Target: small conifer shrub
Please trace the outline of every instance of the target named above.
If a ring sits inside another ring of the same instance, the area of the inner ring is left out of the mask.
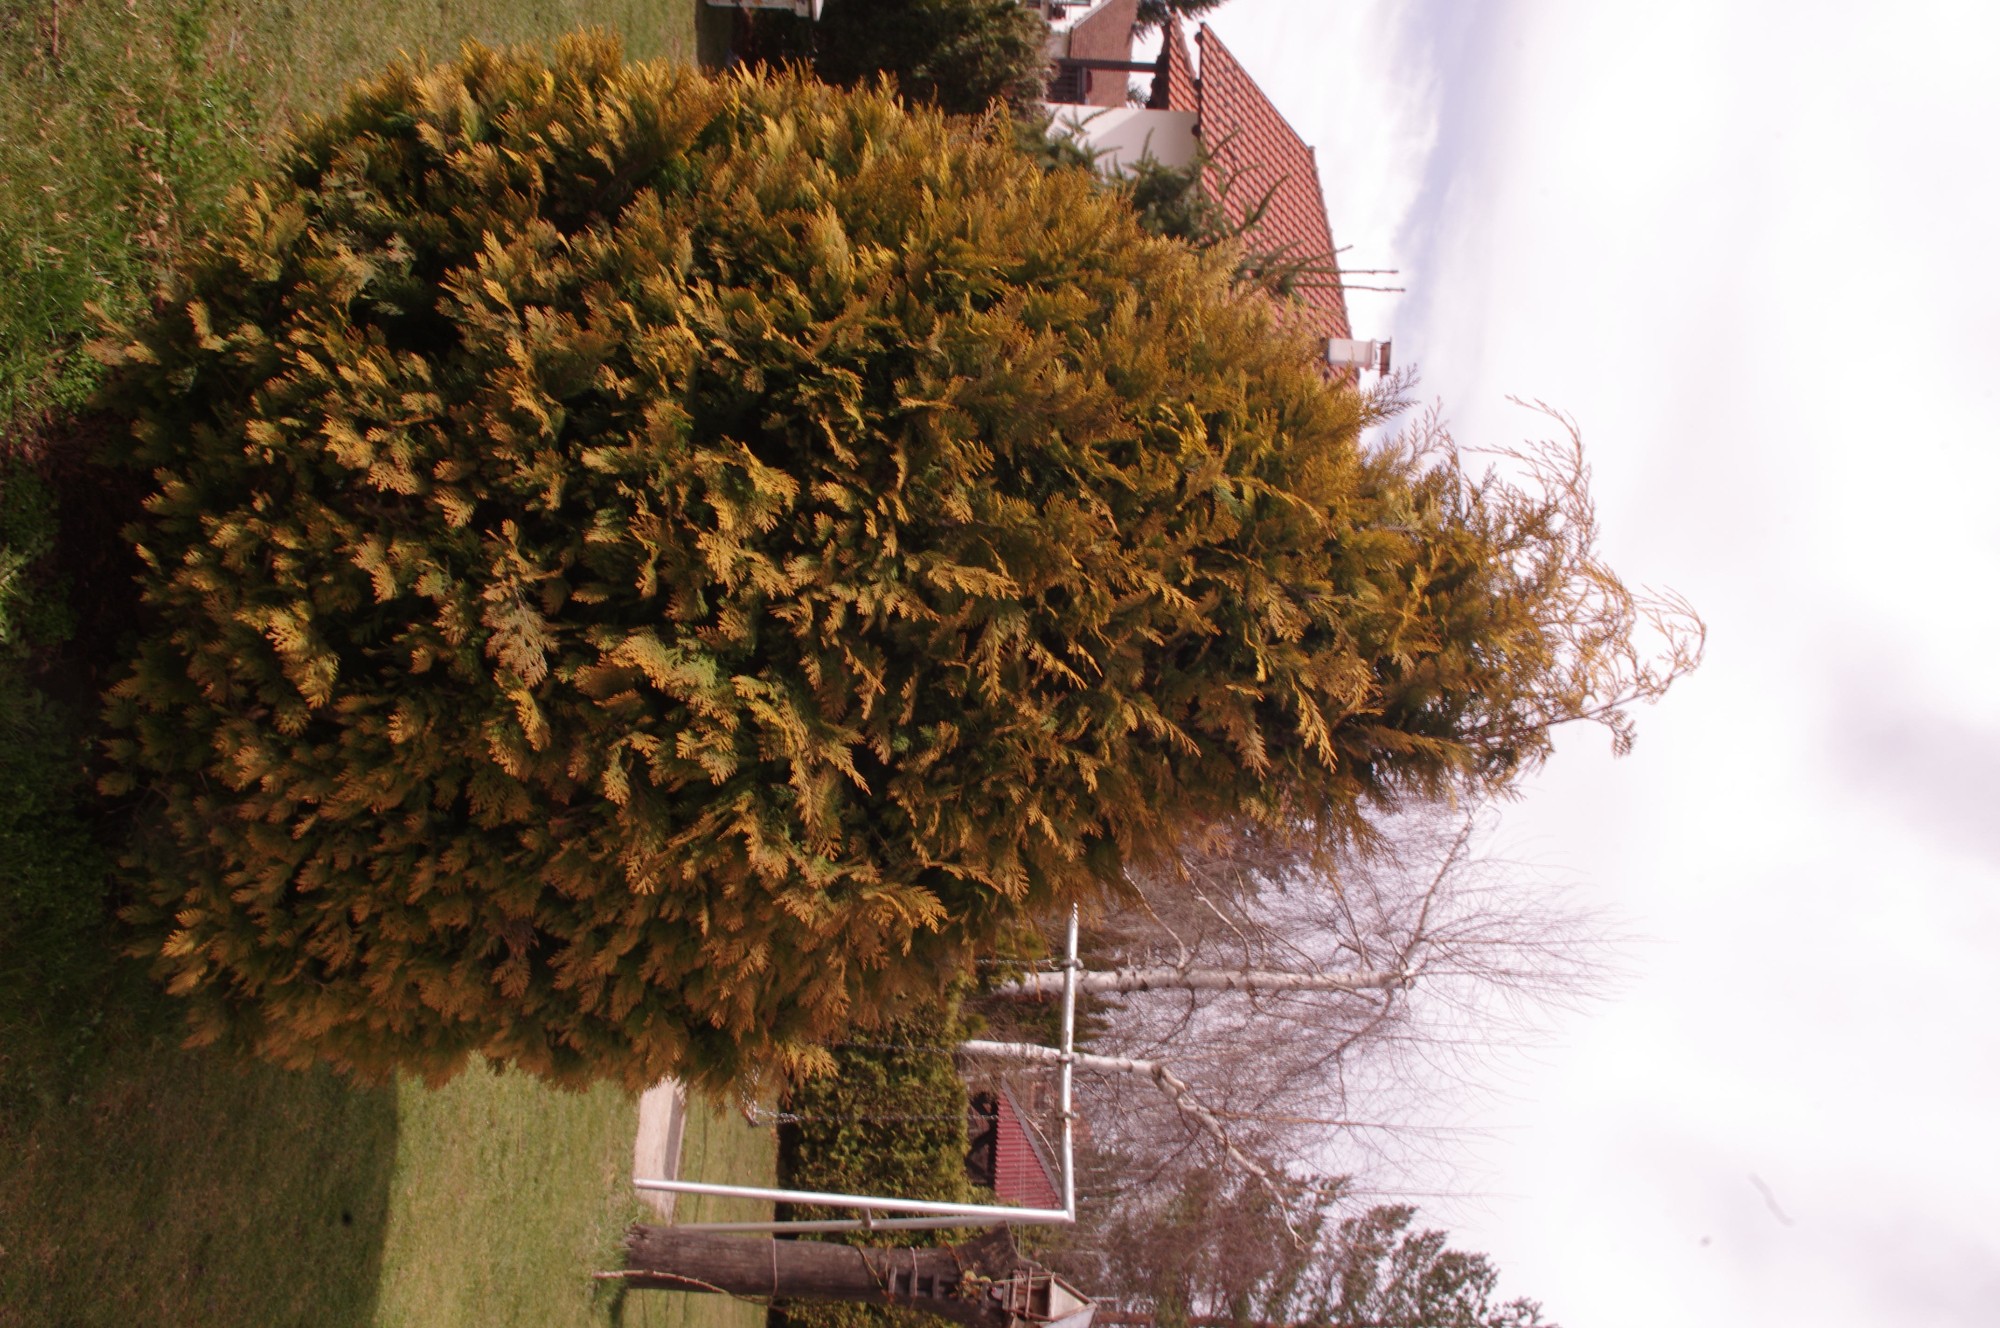
[[[1345,834],[1374,801],[1507,774],[1535,756],[1557,670],[1543,534],[1487,507],[1458,473],[1357,446],[1365,409],[1213,261],[1145,233],[1081,171],[1040,171],[994,122],[976,124],[791,77],[714,79],[577,37],[547,56],[468,47],[454,64],[398,65],[300,132],[279,172],[250,186],[149,317],[109,347],[108,403],[134,420],[132,458],[158,481],[135,538],[145,567],[143,643],[111,699],[113,791],[151,810],[128,915],[203,1039],[229,1038],[281,1063],[448,1076],[475,1054],[563,1083],[681,1074],[708,1086],[808,1065],[830,1034],[942,987],[970,947],[1011,919],[1116,882],[1127,860],[1167,857],[1190,827],[1248,818]]]

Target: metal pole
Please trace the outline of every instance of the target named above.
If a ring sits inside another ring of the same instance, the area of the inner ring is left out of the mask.
[[[632,1181],[636,1189],[894,1212],[922,1215],[980,1217],[1003,1221],[1065,1223],[1073,1220],[1073,1213],[1063,1210],[956,1203],[701,1182],[651,1178]]]
[[[835,1231],[865,1229],[922,1229],[976,1224],[1072,1224],[1076,1215],[1073,1090],[1075,1014],[1079,970],[1079,912],[1074,906],[1068,920],[1060,1050],[1034,1046],[1032,1059],[1055,1059],[1060,1063],[1061,1209],[1048,1209],[944,1202],[666,1179],[634,1178],[634,1189],[835,1207],[916,1215],[909,1218],[876,1221],[872,1217],[827,1220],[679,1224],[690,1231]],[[960,1049],[978,1054],[981,1044],[967,1043]],[[1008,1048],[1010,1055],[1028,1049]]]
[[[1074,1174],[1073,1085],[1075,1012],[1079,961],[1079,911],[1074,905],[1068,922],[1062,1010],[1060,1092],[1060,1117],[1062,1160],[1062,1202],[1067,1220],[1074,1221],[1076,1209]]]
[[[1006,1219],[958,1217],[923,1217],[919,1218],[851,1219],[832,1219],[818,1220],[673,1223],[675,1230],[718,1233],[755,1232],[788,1232],[811,1233],[863,1230],[905,1230],[938,1229],[1002,1224]]]

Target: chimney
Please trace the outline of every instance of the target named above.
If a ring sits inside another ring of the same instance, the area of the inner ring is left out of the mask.
[[[1327,343],[1327,362],[1337,368],[1352,368],[1358,370],[1370,370],[1384,374],[1390,371],[1392,341],[1382,341],[1342,339],[1329,339]]]

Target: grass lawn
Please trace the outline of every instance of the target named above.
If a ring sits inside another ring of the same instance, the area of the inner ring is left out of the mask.
[[[623,35],[629,55],[692,60],[700,42],[710,49],[718,25],[695,0],[184,0],[81,3],[76,0],[0,0],[0,265],[10,276],[0,287],[0,421],[48,403],[75,404],[87,390],[92,371],[68,351],[90,327],[86,301],[120,307],[144,293],[247,166],[266,154],[290,116],[331,106],[345,85],[404,52],[449,56],[469,37],[492,43],[544,41],[581,26],[603,26]]]
[[[374,1322],[386,1328],[497,1328],[606,1323],[684,1328],[762,1328],[763,1309],[710,1297],[632,1293],[620,1304],[614,1289],[588,1280],[587,1272],[620,1266],[619,1241],[630,1222],[660,1220],[630,1191],[637,1104],[625,1093],[603,1088],[584,1095],[553,1093],[519,1077],[478,1072],[434,1092],[408,1085],[397,1092],[397,1163],[390,1183]],[[737,1115],[692,1105],[682,1160],[690,1178],[768,1184],[776,1170],[771,1131],[752,1129]],[[696,1199],[680,1212],[685,1220],[769,1217],[769,1206]]]
[[[551,1091],[521,1077],[473,1070],[438,1091],[407,1082],[386,1089],[355,1089],[328,1075],[287,1073],[179,1049],[167,1036],[119,1048],[66,1103],[0,1119],[0,1325],[28,1327],[354,1328],[483,1328],[629,1324],[678,1328],[759,1328],[762,1310],[712,1298],[633,1293],[622,1306],[589,1273],[619,1265],[618,1243],[629,1222],[653,1219],[629,1189],[637,1105],[629,1095],[605,1087],[584,1095]],[[770,1181],[775,1169],[770,1133],[697,1109],[685,1138],[684,1172],[697,1178]]]
[[[720,30],[691,0],[127,0],[0,0],[0,505],[0,1328],[465,1325],[655,1324],[675,1328],[754,1328],[763,1312],[713,1299],[636,1294],[622,1305],[588,1276],[615,1263],[623,1226],[646,1215],[628,1189],[636,1105],[625,1093],[557,1094],[514,1076],[474,1072],[435,1092],[414,1084],[361,1090],[325,1074],[290,1074],[180,1047],[175,1013],[129,961],[116,958],[100,900],[105,849],[70,807],[89,737],[88,705],[64,710],[41,695],[32,651],[60,637],[61,595],[22,589],[50,517],[46,499],[6,465],[9,442],[83,401],[94,375],[77,347],[94,329],[87,302],[115,310],[142,299],[239,176],[268,155],[289,117],[329,105],[346,82],[407,50],[449,55],[461,40],[540,41],[587,23],[621,31],[632,55],[692,59]],[[696,1114],[686,1135],[685,1175],[766,1180],[775,1173],[771,1138],[732,1119]]]

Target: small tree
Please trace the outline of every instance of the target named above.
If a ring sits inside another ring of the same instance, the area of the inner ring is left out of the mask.
[[[562,1082],[681,1074],[709,1085],[816,1061],[821,1040],[942,984],[1004,922],[1118,884],[1128,864],[1170,860],[1190,826],[1250,820],[1331,841],[1366,833],[1371,807],[1507,782],[1547,751],[1549,723],[1622,698],[1601,643],[1628,628],[1565,509],[1466,475],[1453,457],[1359,446],[1370,411],[1217,265],[1145,233],[1080,172],[1041,172],[989,126],[786,77],[714,80],[577,37],[553,58],[470,47],[455,65],[398,66],[301,134],[276,177],[251,185],[151,318],[114,347],[108,402],[134,421],[133,461],[159,482],[139,529],[146,631],[112,703],[114,790],[145,790],[130,917],[203,1038],[232,1037],[283,1063],[450,1075],[474,1052]]]
[[[1049,30],[1038,10],[1014,0],[828,0],[820,18],[814,22],[770,12],[754,16],[756,54],[768,60],[804,59],[820,79],[842,86],[862,86],[888,76],[907,100],[956,114],[979,115],[997,106],[1020,116],[1031,111],[1044,97],[1050,72],[1047,51]]]
[[[1046,1234],[1037,1256],[1111,1305],[1151,1315],[1158,1328],[1555,1328],[1531,1299],[1498,1300],[1498,1271],[1485,1254],[1451,1249],[1445,1231],[1411,1228],[1417,1211],[1409,1205],[1377,1205],[1345,1219],[1337,1216],[1338,1186],[1301,1193],[1286,1213],[1240,1175],[1212,1169],[1193,1172],[1173,1193],[1141,1192],[1084,1219],[1079,1229]]]
[[[955,992],[945,1003],[913,1011],[871,1033],[866,1041],[834,1047],[832,1072],[803,1081],[787,1093],[779,1120],[779,1176],[785,1188],[823,1192],[889,1194],[957,1202],[975,1201],[967,1175],[969,1092],[951,1057],[938,1052],[963,1036]],[[906,1308],[797,1299],[776,1309],[770,1328],[921,1328],[926,1319]],[[816,1237],[837,1243],[911,1250],[951,1244],[970,1233],[936,1229],[855,1231]],[[802,1219],[852,1218],[852,1211],[787,1204],[779,1215]]]
[[[1151,28],[1163,25],[1172,19],[1194,19],[1219,7],[1225,0],[1140,0],[1136,22],[1140,28]]]
[[[1309,1292],[1307,1318],[1328,1328],[1558,1328],[1541,1317],[1540,1303],[1524,1298],[1497,1301],[1498,1272],[1486,1254],[1449,1249],[1447,1232],[1409,1229],[1417,1211],[1409,1205],[1381,1205],[1341,1222],[1327,1259],[1316,1269],[1320,1279],[1316,1284],[1301,1278],[1301,1292]]]

